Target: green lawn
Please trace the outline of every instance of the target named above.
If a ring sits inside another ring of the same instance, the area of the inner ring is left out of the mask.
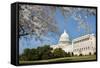
[[[76,56],[70,57],[58,58],[45,60],[32,61],[19,61],[19,64],[23,64],[34,63],[34,64],[37,63],[44,63],[57,62],[66,62],[75,61],[79,61],[92,60],[96,60],[96,55],[92,55],[88,56]]]

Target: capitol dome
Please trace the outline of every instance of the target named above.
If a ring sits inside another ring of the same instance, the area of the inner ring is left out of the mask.
[[[67,41],[65,42],[69,41],[69,36],[64,29],[64,33],[61,34],[59,41],[61,42],[65,41],[63,42]]]

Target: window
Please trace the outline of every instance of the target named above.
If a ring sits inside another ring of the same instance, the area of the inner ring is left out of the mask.
[[[89,50],[89,47],[88,48]]]
[[[84,49],[85,51],[85,48]]]
[[[82,49],[83,51],[83,48]]]

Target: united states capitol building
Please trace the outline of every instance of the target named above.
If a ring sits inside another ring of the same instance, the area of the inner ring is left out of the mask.
[[[50,46],[54,49],[58,48],[62,48],[65,52],[69,53],[73,53],[74,55],[78,55],[79,57],[80,54],[85,55],[94,54],[96,51],[96,39],[94,34],[89,34],[82,36],[79,37],[74,39],[71,41],[69,38],[69,37],[68,33],[64,30],[64,31],[61,35],[59,39],[59,40],[58,44]]]

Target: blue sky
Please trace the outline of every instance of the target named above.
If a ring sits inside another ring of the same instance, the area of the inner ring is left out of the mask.
[[[39,41],[40,40],[35,40],[35,38],[34,37],[30,39],[26,39],[22,37],[19,41],[19,53],[22,53],[23,51],[23,49],[28,48],[35,48],[39,46],[43,46],[43,45],[47,44],[51,45],[56,44],[58,43],[59,39],[60,36],[63,32],[65,29],[66,31],[69,35],[70,40],[71,40],[80,36],[83,35],[84,31],[84,29],[80,29],[80,31],[76,30],[79,29],[77,27],[79,26],[76,20],[75,21],[72,17],[68,17],[67,20],[62,16],[64,15],[62,15],[60,10],[57,10],[55,15],[55,19],[57,22],[57,24],[59,28],[60,35],[59,35],[55,34],[57,33],[48,32],[48,34],[46,35],[49,35],[42,38],[43,40],[43,42]],[[92,31],[90,32],[93,33],[95,34],[96,30],[96,17],[94,16],[89,16],[86,20],[88,23]],[[84,17],[84,14],[83,15]]]

